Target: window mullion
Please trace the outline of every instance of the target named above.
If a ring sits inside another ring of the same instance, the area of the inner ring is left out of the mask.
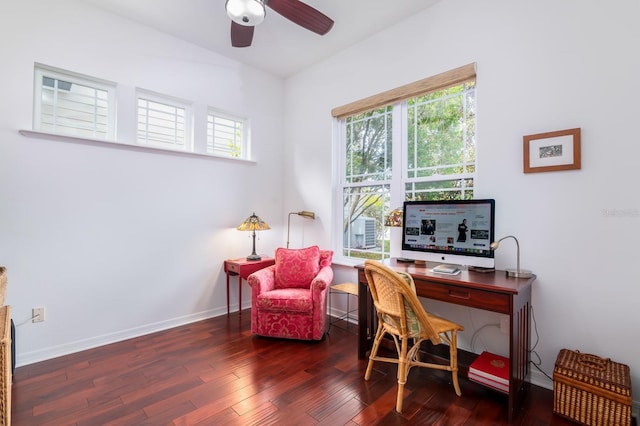
[[[392,112],[392,122],[394,123],[392,131],[392,176],[390,184],[390,208],[392,209],[402,205],[404,198],[404,193],[403,180],[406,174],[404,165],[406,160],[407,143],[406,118],[406,102],[394,104]]]
[[[59,95],[58,86],[58,80],[55,80],[55,82],[53,90],[53,96],[52,105],[53,109],[52,118],[52,123],[54,132],[58,132],[58,93]]]
[[[98,128],[98,104],[99,100],[98,98],[98,94],[96,90],[93,90],[93,111],[92,124],[92,128],[93,136],[96,137]]]

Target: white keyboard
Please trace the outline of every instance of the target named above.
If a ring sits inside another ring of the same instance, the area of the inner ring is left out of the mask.
[[[456,274],[460,272],[459,268],[457,266],[453,265],[443,264],[439,264],[441,265],[438,265],[433,268],[433,272],[439,273],[452,274]]]

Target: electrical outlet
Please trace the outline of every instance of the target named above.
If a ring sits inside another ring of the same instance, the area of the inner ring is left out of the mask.
[[[44,307],[39,307],[35,308],[32,308],[32,321],[33,323],[42,322],[45,320],[45,311]]]

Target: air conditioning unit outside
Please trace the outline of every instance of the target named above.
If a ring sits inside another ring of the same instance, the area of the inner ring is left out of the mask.
[[[350,224],[348,232],[344,236],[344,241],[343,245],[345,248],[360,249],[370,249],[376,247],[376,219],[369,217],[359,217]]]

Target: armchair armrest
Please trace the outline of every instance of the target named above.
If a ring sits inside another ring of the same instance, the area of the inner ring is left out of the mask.
[[[248,283],[252,288],[252,293],[259,294],[269,291],[273,290],[275,287],[275,265],[271,265],[271,266],[257,271],[251,274],[247,279]]]
[[[325,267],[321,268],[319,272],[313,280],[311,284],[311,288],[313,296],[314,303],[318,297],[327,290],[333,279],[333,271],[330,265]]]

